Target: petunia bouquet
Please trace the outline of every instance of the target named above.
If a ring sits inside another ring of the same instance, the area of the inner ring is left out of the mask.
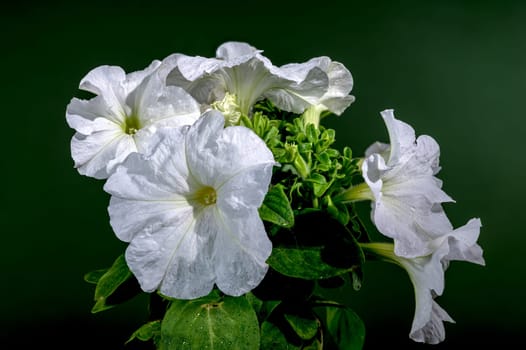
[[[361,349],[365,340],[365,326],[349,304],[326,297],[328,289],[361,288],[364,263],[374,260],[397,264],[407,272],[415,290],[414,319],[408,336],[415,341],[434,344],[445,340],[444,321],[454,322],[436,300],[444,291],[444,274],[451,260],[459,260],[484,265],[483,252],[477,242],[481,226],[480,218],[470,219],[463,227],[454,228],[441,205],[454,200],[442,190],[442,183],[436,176],[439,171],[439,144],[428,135],[416,136],[413,127],[396,118],[392,109],[381,111],[390,143],[374,142],[361,156],[353,154],[350,147],[335,148],[336,130],[322,126],[323,118],[340,115],[354,102],[352,74],[342,63],[320,56],[304,62],[276,66],[259,50],[244,42],[226,42],[218,47],[214,58],[176,54],[154,61],[143,71],[128,73],[116,66],[99,66],[89,72],[81,81],[79,88],[93,94],[90,99],[73,98],[66,109],[67,124],[76,131],[70,143],[74,165],[80,174],[105,181],[103,189],[111,196],[108,209],[110,224],[117,238],[129,245],[110,267],[86,273],[85,281],[95,284],[93,313],[107,310],[142,293],[147,293],[149,316],[128,340],[149,342],[157,349]],[[370,216],[360,217],[357,202],[370,201]],[[368,225],[378,231],[367,233]]]

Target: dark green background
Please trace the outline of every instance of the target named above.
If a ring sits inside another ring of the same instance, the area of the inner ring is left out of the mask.
[[[227,40],[246,41],[258,48],[277,65],[326,55],[345,64],[354,73],[356,102],[339,118],[333,117],[325,122],[337,130],[338,147],[351,146],[357,155],[375,140],[387,141],[387,134],[378,112],[393,107],[397,117],[411,124],[419,134],[431,135],[440,143],[443,187],[458,203],[445,205],[454,226],[463,225],[469,218],[480,217],[483,225],[479,242],[484,250],[487,267],[455,262],[447,272],[445,293],[438,301],[458,323],[446,325],[447,340],[436,349],[460,348],[465,345],[506,344],[522,341],[526,314],[524,207],[526,195],[524,133],[525,129],[526,55],[526,2],[498,1],[382,2],[376,1],[299,3],[258,1],[206,3],[195,1],[183,6],[174,2],[72,2],[40,4],[20,1],[6,9],[4,4],[0,14],[1,124],[1,246],[0,345],[2,349],[35,347],[121,349],[126,338],[143,321],[142,298],[98,315],[91,314],[93,288],[81,279],[86,271],[108,266],[125,247],[111,232],[106,209],[109,197],[102,190],[103,182],[79,175],[73,167],[68,144],[73,133],[65,121],[65,108],[72,96],[82,96],[77,89],[80,79],[92,68],[105,64],[122,66],[127,72],[145,68],[153,59],[160,59],[174,52],[213,57],[216,46]],[[392,345],[396,348],[433,348],[411,342],[408,335],[413,315],[413,291],[407,275],[397,267],[379,263],[367,264],[362,291],[346,290],[342,295],[367,323],[366,350]],[[124,348],[139,348],[132,343]]]

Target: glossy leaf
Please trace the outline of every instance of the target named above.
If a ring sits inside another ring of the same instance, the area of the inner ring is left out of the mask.
[[[233,350],[238,349],[255,350],[259,349],[260,340],[259,325],[254,309],[244,296],[238,297],[222,296],[215,290],[208,296],[192,300],[173,300],[161,324],[161,331],[160,350],[186,349]]]
[[[335,347],[336,349],[355,350],[362,350],[365,338],[365,327],[363,322],[357,314],[351,308],[341,305],[336,305],[334,306],[324,306],[323,308],[325,313],[323,321],[325,330],[325,334],[324,339],[330,348]]]
[[[115,306],[121,301],[131,298],[135,293],[137,289],[133,282],[131,283],[127,283],[132,276],[132,274],[127,265],[124,256],[120,255],[109,269],[98,279],[94,297],[95,303],[91,311],[95,313],[106,310]],[[108,300],[123,284],[127,284],[127,288],[121,289],[121,297],[117,298],[117,302],[109,303]],[[92,274],[88,279],[93,278]]]
[[[294,345],[289,343],[286,338],[282,331],[274,324],[268,321],[263,321],[261,328],[261,350],[293,350],[300,349],[300,345]]]
[[[89,283],[92,284],[97,284],[100,279],[109,269],[100,269],[92,271],[91,271],[85,274],[84,276],[84,280]]]
[[[304,340],[308,340],[315,337],[319,330],[320,325],[317,319],[313,318],[304,317],[303,315],[291,314],[286,314],[283,315],[290,325],[299,337]]]
[[[284,275],[288,276],[310,280],[323,279],[332,277],[346,273],[351,271],[351,268],[341,268],[329,265],[322,258],[322,247],[286,248],[274,247],[271,255],[267,261],[272,268]]]
[[[127,342],[129,342],[134,339],[138,339],[142,341],[147,341],[155,338],[160,336],[161,326],[161,320],[156,320],[147,323],[143,325],[138,329],[134,332]]]
[[[271,187],[266,196],[262,205],[259,209],[259,212],[261,219],[278,225],[282,227],[292,227],[294,224],[294,215],[289,201],[284,191],[283,186],[279,185]]]

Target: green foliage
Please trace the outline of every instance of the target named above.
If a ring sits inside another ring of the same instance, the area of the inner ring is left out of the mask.
[[[319,322],[316,318],[312,317],[306,317],[303,315],[299,315],[294,313],[290,314],[285,313],[284,316],[287,321],[292,328],[299,337],[304,340],[309,340],[314,338],[318,332],[320,326]]]
[[[324,211],[316,210],[296,215],[296,222],[293,228],[280,230],[272,237],[274,245],[272,253],[267,262],[274,269],[284,275],[310,280],[325,279],[340,275],[359,271],[364,260],[364,253],[349,229]]]
[[[310,304],[306,301],[289,300],[276,307],[272,314],[261,323],[261,349],[323,349],[323,340],[322,327],[317,315],[313,312]]]
[[[284,333],[274,324],[268,321],[264,321],[261,326],[261,350],[285,350],[300,349],[300,347],[289,343]]]
[[[123,255],[120,255],[109,269],[96,270],[86,274],[84,278],[87,282],[96,284],[94,296],[95,304],[92,309],[92,313],[97,313],[106,310],[134,297],[141,292],[137,282],[127,266]]]
[[[278,247],[273,249],[272,255],[269,257],[268,262],[276,271],[288,276],[314,280],[333,277],[350,271],[350,269],[344,269],[333,267],[323,261],[321,257],[321,252],[322,248],[318,247],[300,248],[280,248]]]
[[[327,304],[320,307],[322,316],[321,317],[324,328],[324,340],[328,349],[336,348],[337,349],[360,350],[363,346],[365,338],[365,327],[362,321],[357,314],[348,307],[336,304]]]
[[[294,223],[294,214],[287,197],[284,191],[283,186],[278,184],[270,188],[266,196],[262,205],[259,209],[259,214],[262,220],[264,220],[273,223],[282,227],[292,227]]]
[[[244,296],[238,297],[223,296],[215,289],[207,296],[192,300],[172,300],[161,325],[161,337],[159,349],[164,350],[180,349],[241,350],[259,349],[260,344],[259,323],[253,308],[249,302]]]
[[[280,166],[275,168],[272,180],[273,185],[280,184],[288,196],[291,207],[295,210],[310,208],[326,210],[345,226],[349,220],[349,214],[344,206],[333,203],[332,197],[350,186],[354,177],[359,176],[358,160],[352,158],[352,151],[348,146],[341,151],[333,148],[336,132],[332,129],[327,129],[322,126],[316,127],[312,124],[305,124],[301,116],[281,111],[274,107],[268,100],[258,102],[254,108],[255,112],[251,120],[247,117],[241,119],[241,124],[250,128],[266,142]]]
[[[147,341],[152,340],[157,344],[158,344],[160,340],[161,330],[161,320],[156,320],[147,323],[143,325],[137,330],[136,330],[128,340],[127,343],[135,339],[143,341]]]

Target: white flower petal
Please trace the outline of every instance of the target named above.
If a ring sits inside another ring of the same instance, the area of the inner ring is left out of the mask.
[[[382,197],[380,201],[375,201],[372,213],[372,220],[380,232],[386,236],[394,239],[395,249],[395,253],[400,256],[407,257],[421,256],[426,250],[426,243],[430,238],[420,232],[415,225],[413,214],[414,207],[409,202],[401,201],[389,200],[389,198]]]
[[[168,224],[172,225],[180,217],[184,218],[189,215],[192,215],[192,208],[184,198],[174,199],[173,194],[165,200],[145,200],[143,201],[124,199],[115,196],[111,197],[109,206],[110,224],[116,235],[119,239],[125,242],[129,242],[144,231],[148,230],[153,232],[162,228]],[[153,187],[150,183],[147,187],[151,188]]]
[[[132,240],[126,251],[126,260],[130,269],[137,278],[143,290],[151,292],[160,287],[163,294],[173,297],[186,298],[181,292],[186,288],[200,288],[201,292],[197,295],[190,296],[189,298],[196,298],[207,294],[213,286],[213,280],[210,282],[210,274],[199,270],[198,266],[207,255],[200,255],[200,245],[195,230],[196,221],[194,217],[186,212],[181,212],[169,226],[161,227],[155,230],[145,229]],[[185,279],[185,275],[192,280],[190,286],[178,283],[173,278]],[[198,281],[206,280],[206,291],[202,291],[203,287]]]
[[[97,96],[89,100],[82,100],[75,98],[73,98],[66,108],[66,119],[69,126],[81,134],[88,135],[100,129],[97,123],[107,122],[111,122],[116,125],[120,126],[124,121],[124,114],[113,114],[113,111],[108,106],[103,98],[99,96]]]
[[[125,99],[125,93],[124,83],[127,77],[123,69],[117,66],[110,66],[104,65],[92,69],[81,81],[79,85],[80,89],[93,93],[101,97],[104,101],[108,109],[112,115],[125,115],[126,111],[123,107]]]
[[[439,237],[429,243],[429,250],[438,250],[438,247],[446,246],[447,248],[440,258],[443,264],[447,266],[449,262],[454,260],[461,261],[465,261],[481,265],[485,265],[482,248],[477,243],[478,238],[480,233],[481,223],[480,219],[476,218],[468,221],[467,224]]]
[[[119,239],[131,242],[126,252],[127,262],[144,291],[158,290],[169,297],[191,299],[207,295],[215,283],[225,294],[240,295],[254,288],[262,279],[268,268],[265,262],[270,254],[272,247],[259,214],[258,209],[268,189],[274,163],[273,155],[261,139],[248,129],[243,127],[223,128],[225,118],[217,110],[204,114],[194,125],[159,130],[155,135],[156,143],[150,143],[145,154],[130,154],[108,179],[104,189],[112,195],[109,208],[111,224]]]
[[[220,59],[227,60],[227,61],[236,59],[242,56],[253,56],[257,53],[261,53],[263,51],[257,49],[249,44],[242,42],[229,41],[231,42],[226,42],[219,46],[216,51],[216,57]]]
[[[78,170],[80,174],[85,175],[99,179],[103,179],[107,178],[110,170],[108,166],[112,160],[117,159],[122,160],[130,153],[134,146],[134,143],[128,135],[124,135],[116,128],[97,131],[88,136],[76,133],[71,141],[71,151],[72,157],[75,162],[75,166]]]
[[[226,92],[234,94],[242,112],[248,115],[254,103],[266,96],[266,92],[272,89],[281,88],[287,85],[289,82],[275,72],[276,69],[269,60],[261,56],[251,57],[248,61],[244,61],[245,55],[234,62],[227,62],[224,67],[220,69],[211,76],[211,80],[204,80],[205,85],[216,82],[221,85],[216,87],[210,97],[216,100],[222,99]],[[197,88],[205,88],[204,84]],[[214,100],[208,100],[209,104]]]
[[[386,162],[388,161],[390,152],[390,145],[388,144],[383,143],[379,142],[375,142],[367,148],[365,152],[365,156],[366,158],[376,153],[380,155],[384,160]]]
[[[394,114],[392,109],[381,111],[381,115],[386,125],[388,131],[390,142],[390,150],[391,150],[389,159],[387,163],[390,166],[406,162],[414,153],[415,139],[415,133],[413,128],[407,124],[394,118]]]
[[[426,199],[429,203],[428,208],[433,203],[453,202],[453,199],[444,192],[440,187],[435,178],[430,175],[428,176],[421,176],[415,175],[414,177],[410,176],[401,169],[397,172],[393,171],[384,173],[383,180],[384,184],[382,191],[392,197],[398,198],[409,197],[421,197]]]
[[[202,184],[219,187],[233,176],[251,167],[272,165],[275,163],[271,152],[262,140],[250,129],[240,126],[223,128],[225,121],[221,113],[216,111],[209,111],[198,120],[188,133],[186,146],[188,163],[192,176]]]
[[[329,80],[329,87],[322,99],[322,104],[326,106],[328,110],[338,115],[342,114],[345,109],[355,100],[355,96],[349,95],[353,87],[353,79],[349,70],[342,64],[338,62],[331,62],[326,72],[327,72]]]
[[[214,179],[217,168],[215,163],[221,161],[221,158],[217,159],[218,149],[217,141],[224,128],[225,121],[223,116],[219,111],[212,110],[207,112],[198,120],[188,132],[185,142],[186,157],[188,164],[190,176],[195,179],[201,184],[212,185],[211,183]]]
[[[443,208],[440,204],[437,203],[433,204],[428,210],[428,204],[426,200],[426,204],[421,205],[426,209],[420,211],[420,215],[415,218],[415,222],[420,232],[425,233],[425,236],[434,238],[443,237],[445,233],[453,231],[453,227]]]
[[[234,217],[247,215],[246,210],[252,208],[258,208],[260,207],[269,188],[273,164],[272,162],[257,165],[247,168],[243,168],[242,171],[229,178],[229,179],[218,187],[218,204],[224,213],[228,214],[229,217]],[[248,192],[246,189],[247,187],[251,189]]]
[[[123,85],[124,86],[126,95],[130,95],[149,77],[155,72],[161,64],[161,61],[157,60],[153,60],[149,66],[143,70],[133,72],[126,74],[126,79]]]
[[[305,109],[317,103],[321,97],[327,90],[329,83],[329,79],[326,73],[317,67],[311,64],[297,64],[293,70],[290,68],[280,70],[280,75],[284,81],[290,80],[293,81],[287,84],[282,83],[266,91],[263,95],[275,104],[278,108],[295,113],[303,113]]]
[[[190,125],[197,120],[200,115],[200,109],[199,105],[192,96],[183,89],[179,87],[171,86],[167,87],[165,79],[162,72],[157,71],[149,75],[128,97],[127,102],[134,110],[142,126],[149,126],[155,123],[161,122],[166,125],[174,127],[182,125]]]
[[[372,154],[365,159],[362,164],[362,175],[365,181],[370,188],[376,201],[379,201],[381,198],[381,192],[383,184],[382,177],[385,172],[390,169],[386,165],[383,157],[378,154]]]
[[[164,59],[159,69],[166,78],[167,85],[179,86],[183,88],[187,91],[191,90],[190,86],[192,82],[202,77],[203,75],[208,74],[218,69],[222,64],[221,60],[213,58],[208,58],[197,56],[189,56],[181,54],[172,54]]]
[[[426,317],[426,322],[418,323],[414,321],[410,333],[410,338],[415,341],[430,344],[437,344],[441,342],[445,339],[445,330],[443,322],[445,321],[454,323],[454,320],[448,315],[446,311],[439,306],[430,296],[431,302],[431,310],[429,313],[430,317]]]
[[[109,177],[104,186],[104,190],[112,195],[109,208],[110,222],[117,236],[124,241],[130,241],[133,236],[148,226],[161,225],[172,220],[172,215],[176,215],[180,209],[190,207],[190,205],[185,197],[195,186],[189,176],[186,162],[184,144],[185,128],[164,129],[158,133],[159,140],[148,156],[135,153],[130,155],[122,165]],[[151,167],[157,170],[152,172]]]
[[[442,294],[444,289],[444,269],[441,261],[441,257],[447,250],[447,246],[440,246],[431,255],[411,259],[401,258],[397,258],[398,263],[405,268],[413,284],[415,292],[415,312],[410,333],[410,338],[416,341],[425,343],[436,344],[444,340],[445,336],[445,332],[443,321],[454,322],[444,310],[435,302],[434,298]]]
[[[430,168],[433,175],[437,174],[440,169],[439,163],[440,149],[438,143],[431,137],[427,135],[420,135],[416,141],[416,150],[415,159],[421,164],[426,167]]]
[[[220,226],[221,233],[217,235],[214,250],[214,264],[217,278],[216,283],[220,290],[230,295],[237,296],[244,294],[257,286],[264,277],[268,269],[266,260],[270,255],[272,247],[256,208],[252,208],[244,217],[233,217],[219,210],[217,219]]]
[[[429,243],[430,253],[426,257],[410,259],[399,258],[400,264],[407,269],[415,289],[416,304],[415,315],[410,334],[412,340],[432,344],[436,344],[444,340],[445,336],[444,321],[455,322],[434,300],[435,296],[442,295],[444,287],[444,272],[451,260],[462,260],[484,265],[481,248],[475,243],[479,236],[480,220],[472,219],[466,225]]]
[[[215,268],[212,258],[212,251],[218,234],[213,209],[204,209],[196,219],[195,224],[190,227],[179,240],[179,234],[172,233],[171,244],[166,245],[167,250],[171,256],[171,260],[167,268],[161,284],[160,291],[162,294],[181,299],[191,299],[207,295],[212,289],[216,280]]]

